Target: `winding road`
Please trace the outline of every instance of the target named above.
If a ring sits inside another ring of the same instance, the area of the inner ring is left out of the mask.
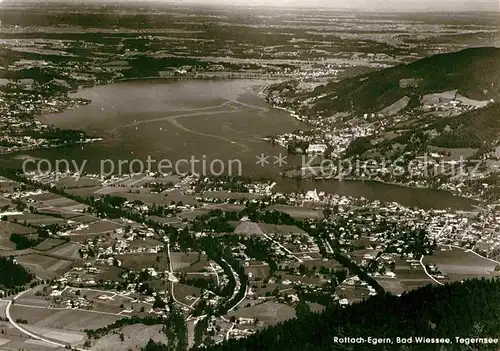
[[[11,300],[9,302],[5,310],[6,316],[10,324],[19,331],[33,339],[39,340],[55,346],[62,347],[66,348],[69,344],[65,344],[54,341],[35,334],[29,331],[22,327],[13,319],[11,315],[10,310],[15,300],[19,298],[26,293],[32,290],[31,288],[20,293]],[[85,351],[89,351],[86,349],[78,348],[76,347],[72,347],[71,350]]]

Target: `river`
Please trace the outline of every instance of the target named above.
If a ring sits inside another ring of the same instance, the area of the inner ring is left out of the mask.
[[[125,174],[134,159],[145,161],[149,158],[152,171],[164,159],[163,165],[175,166],[175,161],[184,160],[179,169],[184,170],[193,159],[197,172],[204,171],[217,173],[222,171],[254,177],[272,177],[277,179],[277,191],[288,192],[316,189],[325,192],[384,201],[394,201],[410,207],[468,209],[475,201],[455,196],[447,192],[428,189],[414,189],[372,182],[327,180],[321,181],[282,179],[279,175],[282,169],[277,163],[280,153],[287,156],[283,167],[301,164],[301,157],[287,154],[285,150],[261,139],[266,136],[309,128],[283,111],[270,108],[259,93],[267,82],[255,80],[237,80],[213,81],[191,80],[177,81],[148,80],[124,82],[82,89],[75,96],[92,100],[91,104],[56,114],[43,115],[39,117],[43,122],[61,128],[78,129],[103,138],[102,142],[62,148],[32,151],[21,154],[51,161],[66,159],[80,166],[85,162],[85,171],[90,172],[109,171],[113,167],[117,172],[120,160]],[[268,158],[260,164],[256,163],[261,155]],[[136,167],[141,164],[137,161],[134,165],[134,170],[141,169]]]

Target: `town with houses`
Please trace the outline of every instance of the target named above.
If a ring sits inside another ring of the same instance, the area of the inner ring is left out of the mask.
[[[8,274],[0,275],[0,349],[9,351],[116,350],[199,350],[228,344],[316,316],[329,311],[341,313],[388,295],[400,301],[418,291],[477,280],[495,282],[500,274],[500,143],[495,123],[498,84],[474,80],[469,86],[450,86],[445,78],[407,74],[421,59],[474,46],[477,55],[498,64],[494,24],[459,26],[448,18],[404,18],[313,13],[233,13],[231,9],[159,8],[68,5],[18,5],[0,0],[0,265]],[[143,146],[166,145],[179,155],[194,144],[203,152],[235,152],[243,145],[242,158],[251,154],[251,166],[258,169],[253,156],[270,149],[280,153],[281,161],[301,157],[301,164],[284,162],[275,175],[267,176],[145,171],[103,175],[94,169],[42,171],[23,167],[27,162],[35,166],[45,155],[73,157],[75,150],[91,160],[111,153],[113,143],[135,158]],[[91,117],[104,119],[104,108],[97,109],[96,116],[84,116],[85,131],[57,127],[51,117],[92,107],[93,102],[78,93],[112,85],[154,89],[146,98],[124,92],[125,111],[114,105],[108,107],[122,117],[106,138],[90,126]],[[374,97],[370,86],[377,78],[388,91]],[[429,319],[422,322],[434,331],[436,324]],[[457,39],[464,36],[472,43],[465,45]],[[452,84],[469,83],[460,76]],[[179,101],[169,100],[177,88]]]
[[[427,284],[439,284],[477,277],[493,277],[499,274],[500,243],[498,239],[500,216],[494,207],[481,207],[468,211],[410,209],[398,204],[345,197],[314,190],[303,193],[282,194],[270,191],[271,184],[252,182],[242,179],[149,174],[125,176],[101,182],[96,176],[85,176],[78,181],[87,185],[80,187],[72,174],[66,173],[42,177],[33,174],[18,182],[2,177],[0,198],[5,203],[0,216],[12,234],[21,233],[30,238],[27,244],[12,236],[3,238],[2,246],[16,245],[19,251],[2,251],[2,255],[14,255],[15,262],[34,270],[35,274],[49,285],[40,285],[18,297],[11,310],[14,316],[18,308],[29,311],[35,299],[54,310],[95,311],[113,319],[152,315],[161,317],[172,308],[178,309],[192,326],[190,338],[210,343],[247,336],[262,328],[293,317],[303,309],[320,311],[332,303],[345,306],[385,291],[398,295]],[[224,247],[224,256],[212,256],[213,245]],[[149,186],[154,183],[167,184],[162,192],[156,193]],[[103,194],[89,203],[80,196],[84,194]],[[228,199],[224,189],[241,188]],[[196,328],[197,323],[204,323],[203,332]],[[205,243],[200,247],[190,240]]]

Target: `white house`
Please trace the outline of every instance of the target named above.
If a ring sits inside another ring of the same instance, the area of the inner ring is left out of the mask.
[[[305,201],[319,202],[320,200],[320,199],[316,190],[315,188],[314,190],[308,191],[305,196]]]
[[[326,151],[327,147],[327,145],[325,144],[310,144],[306,151],[307,154],[322,154]]]

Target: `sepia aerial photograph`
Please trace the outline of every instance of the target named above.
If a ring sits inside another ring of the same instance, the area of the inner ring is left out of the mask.
[[[0,0],[0,351],[372,351],[500,351],[500,0]]]

